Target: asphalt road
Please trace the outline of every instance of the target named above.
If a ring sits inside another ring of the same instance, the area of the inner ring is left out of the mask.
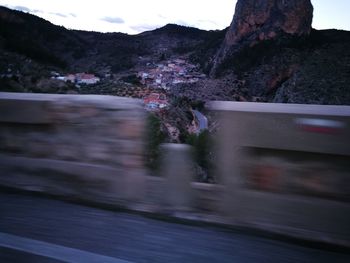
[[[213,227],[202,227],[185,225],[166,222],[148,218],[139,215],[103,210],[46,198],[12,193],[0,193],[0,262],[35,262],[39,263],[80,262],[115,262],[119,263],[136,262],[268,262],[276,262],[350,262],[350,256],[344,254],[303,247],[298,245],[281,242]]]
[[[196,118],[197,118],[199,125],[199,132],[204,130],[208,129],[208,121],[207,119],[203,114],[196,110],[193,110],[194,113]]]

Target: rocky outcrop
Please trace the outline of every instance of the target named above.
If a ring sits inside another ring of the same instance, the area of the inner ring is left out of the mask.
[[[313,7],[310,0],[238,0],[236,6],[235,14],[232,22],[226,34],[224,41],[215,58],[211,74],[215,75],[218,68],[222,63],[225,60],[241,49],[248,46],[253,46],[264,40],[273,39],[283,34],[296,36],[309,35],[311,28],[313,13]]]

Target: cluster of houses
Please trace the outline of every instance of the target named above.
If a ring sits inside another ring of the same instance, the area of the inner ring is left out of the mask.
[[[89,85],[98,83],[100,80],[100,78],[95,76],[94,74],[80,73],[73,74],[69,74],[64,76],[62,76],[58,73],[54,72],[51,74],[53,75],[52,78],[54,79],[61,80],[66,82],[70,82],[76,84],[85,84]]]
[[[160,110],[166,108],[169,104],[166,95],[161,93],[151,93],[150,95],[146,96],[143,100],[145,107],[147,110],[152,111]]]
[[[154,64],[148,63],[148,70],[144,71],[138,73],[138,77],[141,79],[141,83],[147,87],[158,88],[162,88],[167,90],[173,85],[181,83],[193,83],[198,81],[198,80],[206,77],[207,75],[196,72],[196,66],[188,63],[182,59],[176,59],[172,60],[168,60],[166,64]]]

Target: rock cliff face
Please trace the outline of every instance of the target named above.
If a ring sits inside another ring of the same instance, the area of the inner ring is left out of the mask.
[[[232,22],[226,34],[225,39],[214,60],[213,66],[211,74],[215,75],[218,68],[223,61],[244,47],[249,46],[253,46],[261,41],[273,39],[281,35],[286,34],[296,36],[309,35],[311,28],[313,13],[313,7],[310,0],[238,0],[236,6],[235,14]]]

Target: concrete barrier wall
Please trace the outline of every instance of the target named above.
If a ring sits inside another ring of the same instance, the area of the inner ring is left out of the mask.
[[[218,148],[218,175],[224,187],[221,200],[221,212],[237,224],[259,227],[283,233],[300,234],[307,238],[322,237],[326,240],[335,240],[349,244],[350,240],[350,202],[350,107],[340,106],[294,105],[278,104],[250,103],[225,102],[214,102],[211,106],[212,110],[216,112],[219,122],[219,127],[217,136]]]
[[[174,167],[174,155],[170,153],[164,173],[162,177],[147,176],[149,172],[144,166],[144,139],[146,114],[139,100],[108,96],[86,95],[62,95],[11,93],[0,93],[0,185],[26,190],[40,192],[77,199],[128,207],[134,209],[159,212],[175,210],[180,206],[187,209],[216,211],[217,203],[216,197],[218,187],[196,183],[189,184],[193,176],[182,173],[183,182],[176,177],[179,171],[187,168],[182,166],[181,159],[189,163],[191,157],[181,158],[182,153],[176,149],[181,145],[175,145],[174,151],[179,153],[179,163],[175,164],[176,172],[171,174]],[[178,199],[187,199],[180,190],[184,186],[184,193],[192,192],[195,197],[187,205],[178,203]],[[181,192],[177,196],[176,189]],[[169,199],[171,192],[174,197]],[[172,188],[174,182],[178,184]],[[188,152],[182,154],[188,156]]]
[[[163,213],[186,218],[239,226],[246,226],[303,238],[340,244],[350,247],[350,188],[348,179],[350,170],[350,107],[223,102],[215,102],[210,107],[218,118],[217,151],[217,176],[220,184],[213,185],[191,182],[192,176],[189,147],[167,144],[164,148],[162,177],[149,177],[143,164],[144,148],[145,113],[139,100],[106,96],[84,95],[55,95],[12,93],[0,93],[0,185],[81,199],[105,204],[122,205],[141,211]]]
[[[10,93],[0,93],[0,163],[1,167],[0,184],[25,189],[107,202],[118,202],[143,199],[145,171],[143,164],[143,138],[145,115],[141,103],[136,100],[107,96],[83,95],[61,95]]]

